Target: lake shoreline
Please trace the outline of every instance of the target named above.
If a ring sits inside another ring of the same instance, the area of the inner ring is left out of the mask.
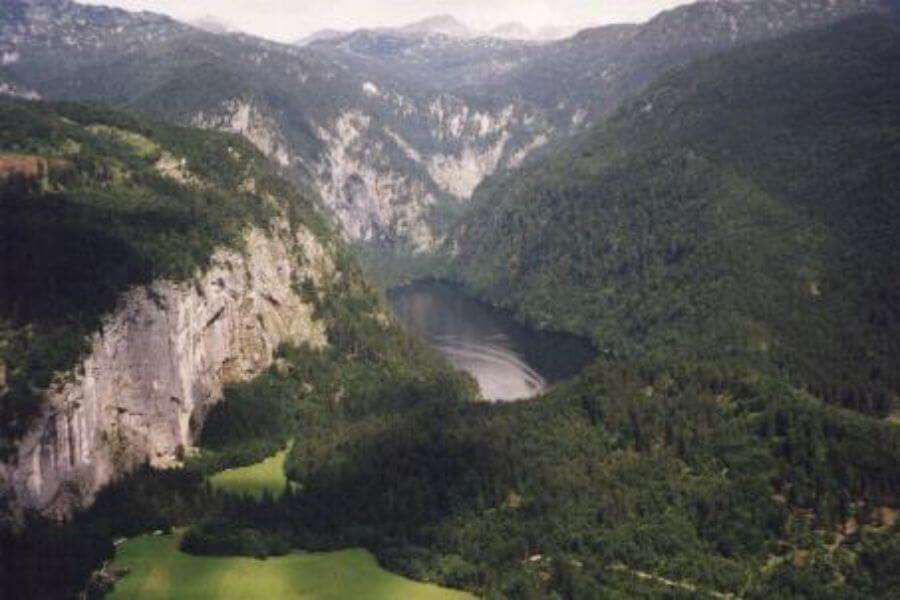
[[[494,402],[518,401],[536,397],[553,385],[575,377],[596,358],[597,353],[591,341],[576,336],[539,330],[522,323],[511,313],[472,296],[466,288],[453,282],[429,279],[392,288],[387,294],[395,315],[409,331],[437,349],[456,367],[471,374],[477,381],[485,399]]]

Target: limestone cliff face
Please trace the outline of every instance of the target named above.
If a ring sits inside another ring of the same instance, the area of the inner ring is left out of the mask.
[[[340,116],[329,128],[317,127],[317,135],[324,142],[326,150],[316,173],[316,184],[324,202],[338,217],[343,232],[348,240],[369,242],[404,239],[410,241],[418,248],[430,248],[434,242],[432,233],[426,221],[427,210],[435,204],[436,187],[412,168],[404,169],[397,166],[396,160],[409,161],[403,156],[390,156],[390,145],[397,142],[384,131],[374,126],[372,117],[360,112],[351,112]],[[417,156],[416,151],[406,146],[406,152]]]
[[[160,467],[176,464],[179,452],[189,449],[208,409],[222,397],[223,384],[250,379],[271,365],[276,348],[283,343],[325,345],[324,326],[313,319],[312,310],[293,291],[292,283],[309,279],[317,283],[334,274],[330,255],[308,231],[291,232],[285,223],[278,223],[270,233],[257,229],[248,231],[244,252],[225,250],[217,251],[207,271],[184,283],[158,282],[149,290],[132,290],[93,338],[92,352],[76,371],[61,379],[48,391],[44,413],[20,444],[17,457],[8,464],[0,464],[0,494],[10,497],[14,508],[33,508],[58,517],[88,503],[103,485],[145,461]]]
[[[353,241],[394,243],[398,241],[417,251],[431,251],[441,241],[430,215],[434,209],[467,203],[475,189],[485,178],[501,169],[517,166],[529,152],[548,141],[549,126],[535,114],[512,105],[493,111],[479,111],[458,98],[446,94],[420,105],[407,99],[381,92],[380,100],[393,102],[391,109],[397,112],[387,120],[406,125],[404,129],[394,129],[374,112],[349,111],[314,129],[325,150],[315,173],[316,184],[323,199],[339,218],[345,236]]]
[[[285,121],[285,115],[258,99],[234,98],[192,116],[187,125],[242,134],[267,156],[312,183],[340,223],[344,237],[353,242],[400,244],[421,252],[432,250],[442,241],[431,217],[436,208],[452,209],[467,202],[480,182],[498,170],[518,166],[530,151],[548,142],[554,131],[538,111],[511,104],[478,108],[461,98],[445,93],[415,99],[390,88],[366,81],[355,104],[334,107],[333,113],[316,119],[305,115],[303,119],[312,135],[308,148],[291,141],[285,133],[297,125]]]
[[[216,110],[208,113],[201,112],[194,116],[189,124],[194,127],[219,130],[243,135],[261,151],[282,166],[288,166],[292,159],[287,142],[275,118],[263,111],[258,104],[241,99],[233,99],[225,103]]]

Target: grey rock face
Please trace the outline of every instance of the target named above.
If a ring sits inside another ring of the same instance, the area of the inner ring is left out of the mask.
[[[274,234],[255,229],[247,233],[245,253],[218,251],[209,270],[187,283],[158,282],[151,290],[134,289],[94,337],[91,355],[72,373],[48,390],[45,410],[29,434],[20,443],[17,457],[9,464],[0,464],[0,493],[12,498],[13,507],[35,509],[60,517],[90,502],[100,487],[146,461],[157,467],[174,466],[180,451],[190,449],[207,410],[222,397],[223,384],[250,379],[268,367],[278,346],[284,343],[322,347],[326,342],[323,324],[313,321],[312,310],[293,292],[292,282],[309,278],[318,283],[334,271],[329,255],[309,232],[294,235],[282,224]]]

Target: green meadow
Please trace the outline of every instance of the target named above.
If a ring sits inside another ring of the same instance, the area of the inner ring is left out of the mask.
[[[343,599],[394,600],[460,600],[473,598],[470,594],[412,581],[381,569],[372,555],[361,548],[328,553],[294,553],[287,556],[263,560],[241,557],[228,558],[191,556],[178,550],[178,536],[159,536],[135,537],[119,546],[112,570],[127,569],[128,574],[121,579],[108,597],[114,600],[149,600],[162,599],[195,600],[308,599],[333,600]]]
[[[259,500],[267,491],[275,500],[283,494],[289,484],[284,469],[285,462],[291,447],[290,444],[286,449],[263,461],[246,467],[231,469],[220,472],[209,478],[213,489],[244,496],[250,496]]]

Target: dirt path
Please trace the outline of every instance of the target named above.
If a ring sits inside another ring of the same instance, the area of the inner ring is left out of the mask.
[[[739,600],[740,597],[730,593],[724,593],[712,590],[705,589],[695,584],[688,581],[677,581],[635,569],[631,569],[622,564],[613,565],[612,569],[621,572],[626,572],[640,579],[651,581],[673,588],[700,594],[704,594],[722,600]]]

